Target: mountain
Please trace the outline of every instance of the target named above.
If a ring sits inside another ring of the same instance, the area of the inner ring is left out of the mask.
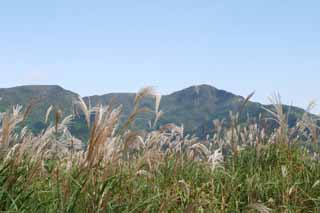
[[[22,86],[4,89],[0,89],[0,111],[2,112],[7,110],[13,106],[17,105],[28,106],[32,101],[34,104],[33,108],[27,122],[33,129],[38,130],[44,127],[44,121],[47,109],[52,105],[57,108],[62,110],[63,116],[71,114],[73,111],[73,101],[79,97],[76,93],[66,90],[59,86],[53,85],[33,85],[31,86]]]
[[[187,133],[194,134],[203,137],[212,131],[213,126],[212,121],[215,119],[228,119],[230,111],[238,112],[245,98],[223,90],[220,90],[209,85],[199,85],[187,88],[162,97],[160,108],[164,113],[159,122],[159,125],[170,123],[174,123],[179,125],[183,124]],[[123,107],[123,118],[127,118],[133,107],[133,103],[135,95],[134,93],[113,93],[100,96],[85,97],[84,99],[88,104],[89,100],[93,106],[100,104],[106,105],[111,103],[116,106],[121,104]],[[272,105],[264,105],[254,102],[248,102],[244,110],[240,119],[243,122],[247,121],[247,117],[256,118],[261,114],[267,115],[267,112],[261,107],[272,108]],[[296,122],[297,118],[303,114],[304,110],[294,107],[284,106],[284,111],[288,111],[291,107],[291,112],[289,118],[289,122],[292,126]],[[138,126],[143,126],[145,129],[148,125],[148,121],[153,117],[145,116],[138,120]],[[154,100],[150,99],[147,99],[143,101],[142,105],[154,109]]]
[[[164,113],[159,122],[159,125],[170,123],[183,124],[187,133],[195,134],[199,136],[203,137],[212,131],[212,120],[217,119],[228,119],[230,111],[238,112],[245,98],[208,85],[199,85],[187,88],[162,97],[160,108]],[[27,106],[31,99],[39,101],[32,113],[28,122],[36,131],[44,126],[44,117],[49,106],[52,105],[62,110],[65,115],[71,114],[74,108],[73,103],[79,94],[66,90],[59,86],[24,86],[5,89],[0,89],[0,111],[7,110],[10,106],[18,104]],[[111,93],[107,95],[84,97],[84,100],[94,106],[101,104],[105,105],[110,104],[113,106],[123,105],[122,119],[125,120],[129,115],[133,108],[135,93]],[[261,107],[271,108],[271,106],[253,102],[248,102],[244,110],[240,119],[242,122],[246,121],[248,115],[253,118],[257,118],[261,114],[267,114]],[[87,131],[83,118],[77,118],[70,130],[76,135],[83,139],[83,133]],[[134,125],[138,128],[148,128],[148,124],[149,120],[153,119],[153,115],[149,113],[139,117]],[[296,120],[305,111],[292,106],[289,121],[293,125]],[[155,102],[151,97],[143,100],[141,105],[154,109]],[[289,106],[285,106],[285,111],[289,110]]]

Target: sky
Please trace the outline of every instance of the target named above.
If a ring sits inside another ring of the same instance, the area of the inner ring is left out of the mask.
[[[268,96],[278,91],[283,98],[284,103],[296,105],[305,108],[312,99],[320,102],[320,1],[316,0],[240,0],[163,0],[159,1],[141,0],[134,1],[126,0],[113,1],[105,0],[54,0],[50,1],[30,0],[12,0],[0,2],[0,84],[1,88],[30,84],[57,84],[84,96],[114,92],[133,92],[144,86],[151,85],[164,95],[192,85],[207,84],[244,96],[256,90],[253,100],[268,104]]]

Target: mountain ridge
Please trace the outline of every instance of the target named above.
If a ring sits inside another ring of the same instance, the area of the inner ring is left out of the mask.
[[[212,120],[217,119],[227,119],[230,111],[235,112],[239,110],[245,98],[239,95],[223,90],[217,88],[207,84],[201,84],[188,87],[184,89],[162,96],[160,108],[164,113],[163,117],[159,121],[159,125],[170,123],[174,123],[178,125],[184,124],[187,133],[203,136],[210,133],[212,126]],[[31,99],[36,98],[40,98],[40,102],[36,107],[37,109],[31,114],[30,125],[35,129],[45,126],[43,119],[47,109],[52,105],[60,109],[67,115],[74,112],[74,102],[80,95],[76,93],[65,89],[58,85],[26,85],[16,87],[0,89],[0,111],[6,111],[10,106],[18,104],[26,106]],[[86,103],[90,102],[91,106],[112,104],[114,106],[123,105],[122,119],[125,120],[129,115],[133,108],[135,93],[108,93],[101,95],[95,95],[83,97]],[[246,119],[248,113],[254,118],[266,113],[262,106],[269,108],[271,105],[264,105],[260,103],[249,101],[244,111],[242,121]],[[136,125],[142,128],[148,128],[148,121],[154,117],[151,113],[146,115],[141,116]],[[145,98],[140,105],[154,109],[155,100],[151,98]],[[78,123],[82,121],[78,119],[76,123],[72,128],[78,134],[84,131],[85,126]],[[295,114],[302,114],[303,110],[297,107],[292,107]],[[290,123],[296,122],[297,116],[293,116]],[[288,111],[288,106],[283,107]]]

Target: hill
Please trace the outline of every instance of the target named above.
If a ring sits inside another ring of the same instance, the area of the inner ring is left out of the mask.
[[[244,100],[244,97],[222,90],[216,88],[209,85],[199,85],[187,88],[162,97],[160,108],[164,113],[158,124],[161,125],[171,123],[179,125],[183,124],[187,133],[194,134],[203,137],[210,133],[212,130],[212,121],[215,119],[228,119],[230,111],[238,112]],[[88,104],[89,100],[93,106],[100,104],[106,105],[111,103],[114,105],[123,105],[123,118],[128,117],[133,107],[133,103],[135,95],[134,93],[113,93],[100,96],[95,96],[85,97],[84,99]],[[254,102],[248,102],[244,110],[240,119],[241,123],[247,121],[247,117],[256,118],[261,114],[267,115],[267,112],[261,107],[272,108],[272,105],[264,105]],[[291,107],[291,112],[289,118],[290,125],[293,125],[296,121],[298,117],[302,115],[304,111],[302,109],[295,107],[284,106],[284,111],[288,111]],[[141,127],[146,128],[151,117],[149,116],[145,116],[137,121],[137,125]],[[149,99],[143,101],[142,105],[153,109],[155,100]]]
[[[76,93],[66,90],[59,86],[53,85],[31,85],[29,86],[23,86],[4,89],[0,89],[0,111],[2,112],[7,110],[13,106],[17,105],[28,106],[32,102],[34,105],[30,115],[27,122],[35,130],[43,128],[44,124],[45,115],[47,110],[51,105],[61,110],[64,116],[71,114],[73,111],[73,101],[79,97]]]
[[[244,100],[244,97],[207,85],[199,85],[187,88],[162,97],[160,108],[164,113],[158,124],[161,125],[171,123],[179,125],[183,124],[187,133],[194,134],[203,137],[212,131],[212,121],[215,119],[227,119],[230,111],[238,112]],[[73,103],[79,94],[66,90],[59,86],[24,86],[5,89],[0,89],[0,111],[5,111],[11,106],[18,104],[25,106],[29,104],[32,99],[36,102],[35,110],[31,114],[28,122],[35,131],[44,127],[44,119],[47,109],[52,105],[62,110],[64,115],[72,114],[74,109]],[[105,105],[110,104],[114,106],[123,105],[122,119],[125,120],[129,115],[133,108],[135,93],[111,93],[106,95],[85,97],[84,100],[94,106],[101,104]],[[253,102],[248,102],[245,109],[240,118],[241,122],[246,122],[248,115],[252,118],[256,118],[261,114],[267,113],[261,107],[271,108],[271,106]],[[87,130],[82,118],[77,118],[71,128],[74,134],[80,137]],[[137,128],[147,128],[149,120],[154,118],[151,113],[140,116],[135,123]],[[295,107],[292,107],[289,123],[294,124],[297,118],[302,115],[303,110]],[[154,109],[154,99],[146,99],[142,101],[142,105]],[[285,111],[289,110],[289,106],[285,106]]]

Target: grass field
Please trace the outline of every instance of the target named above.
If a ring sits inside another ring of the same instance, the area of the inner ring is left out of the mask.
[[[255,123],[239,124],[238,118],[246,104],[252,95],[249,95],[238,112],[231,112],[229,118],[214,121],[213,133],[204,140],[188,135],[184,135],[183,126],[168,124],[152,131],[131,131],[135,119],[140,113],[153,112],[155,116],[149,127],[155,127],[162,114],[159,108],[161,97],[150,88],[144,88],[136,94],[134,110],[126,123],[119,123],[121,108],[114,109],[107,106],[89,107],[80,99],[76,104],[85,116],[90,133],[86,149],[82,150],[77,148],[79,141],[70,134],[68,127],[74,116],[62,118],[60,109],[49,108],[45,119],[48,125],[39,135],[35,135],[23,124],[30,111],[29,106],[24,110],[18,106],[1,115],[0,141],[1,145],[0,180],[0,210],[11,212],[318,212],[320,208],[320,169],[318,139],[319,131],[316,118],[307,113],[312,108],[312,104],[296,126],[288,128],[287,119],[278,96],[273,99],[274,111],[270,111],[270,118],[257,118]],[[140,108],[139,102],[146,96],[152,96],[157,100],[154,109]],[[262,125],[266,119],[275,121],[278,127],[271,130]],[[55,119],[50,122],[50,115]]]

